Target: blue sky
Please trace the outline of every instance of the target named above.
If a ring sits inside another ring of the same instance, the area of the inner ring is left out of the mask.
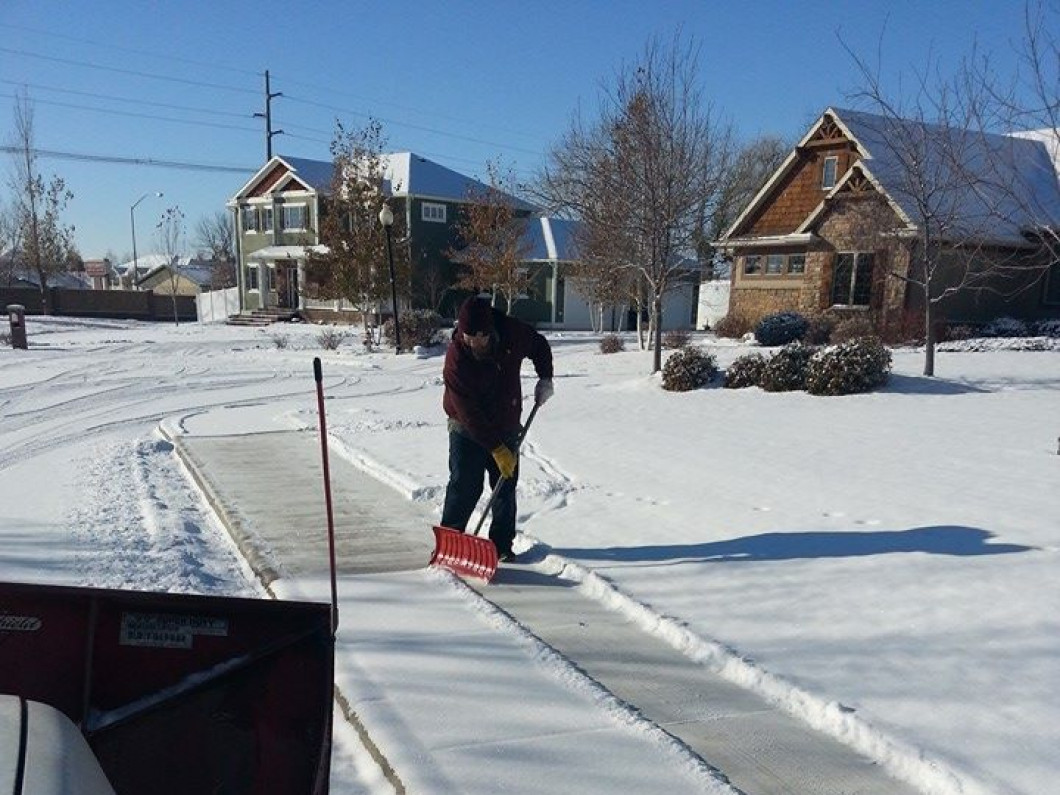
[[[718,0],[517,2],[290,2],[102,0],[3,0],[0,4],[0,136],[10,144],[15,93],[24,86],[34,104],[37,148],[77,156],[41,158],[41,171],[62,176],[75,194],[66,214],[83,257],[123,256],[132,251],[130,208],[144,193],[164,192],[164,198],[147,197],[136,208],[137,252],[155,250],[154,227],[166,207],[179,206],[187,218],[189,250],[199,218],[219,210],[265,160],[263,122],[252,115],[264,110],[264,70],[271,71],[273,103],[274,152],[326,160],[336,118],[358,128],[371,116],[381,120],[392,151],[413,151],[471,176],[483,176],[488,159],[512,166],[521,178],[531,178],[579,105],[591,115],[603,83],[640,54],[652,34],[668,41],[678,28],[702,44],[700,70],[704,94],[744,138],[771,133],[796,139],[827,105],[849,106],[859,77],[838,36],[873,63],[882,44],[882,72],[891,85],[927,63],[929,53],[951,70],[976,40],[1008,69],[1023,28],[1023,3],[1018,0],[903,0],[722,2]],[[225,171],[110,163],[112,158],[224,167]],[[11,172],[10,155],[3,155],[3,174]]]

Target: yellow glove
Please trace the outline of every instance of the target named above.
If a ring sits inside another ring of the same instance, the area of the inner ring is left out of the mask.
[[[506,445],[502,444],[494,448],[491,452],[500,472],[501,476],[507,479],[511,478],[514,474],[517,463],[517,456]]]

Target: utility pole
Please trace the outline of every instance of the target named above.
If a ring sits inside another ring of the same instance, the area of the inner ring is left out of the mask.
[[[272,131],[271,110],[271,103],[272,99],[282,96],[282,92],[271,92],[270,79],[270,74],[267,69],[264,74],[265,78],[265,113],[253,113],[254,117],[265,119],[266,145],[266,159],[271,161],[272,153],[272,138],[276,135],[283,134],[283,130]]]

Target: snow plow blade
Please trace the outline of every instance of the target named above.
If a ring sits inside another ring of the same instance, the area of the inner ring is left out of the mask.
[[[326,604],[0,583],[0,693],[47,704],[63,713],[78,726],[117,795],[208,793],[245,794],[268,792],[325,795],[329,788],[334,640],[330,630],[331,606]]]
[[[448,569],[459,575],[478,578],[490,583],[496,573],[498,565],[498,554],[495,546],[489,538],[472,535],[436,524],[433,528],[436,542],[430,565]]]

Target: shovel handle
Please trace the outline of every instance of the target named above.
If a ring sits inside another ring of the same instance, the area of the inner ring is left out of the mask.
[[[498,480],[482,513],[477,523],[473,535],[478,536],[487,516],[490,512],[500,490],[507,479],[502,474]],[[514,453],[518,454],[518,451],[541,404],[535,402],[518,437]]]

